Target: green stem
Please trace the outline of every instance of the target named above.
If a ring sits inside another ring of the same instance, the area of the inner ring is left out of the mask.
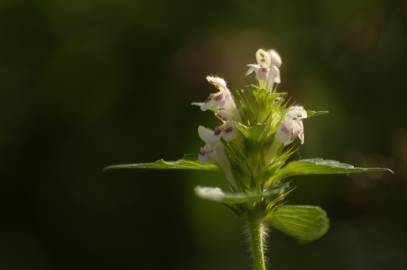
[[[252,253],[253,261],[253,270],[266,270],[266,266],[264,252],[264,241],[266,236],[265,227],[263,223],[259,221],[255,220],[250,220],[249,223],[249,227],[250,241]]]

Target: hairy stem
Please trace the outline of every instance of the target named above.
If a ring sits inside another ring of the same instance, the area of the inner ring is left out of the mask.
[[[263,223],[257,220],[249,220],[249,228],[250,242],[253,260],[253,270],[266,270],[266,265],[264,253],[264,241],[266,236],[265,227]]]

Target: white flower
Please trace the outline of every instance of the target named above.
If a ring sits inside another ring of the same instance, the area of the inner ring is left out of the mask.
[[[215,111],[220,109],[224,107],[226,96],[226,94],[221,91],[216,93],[211,93],[206,100],[202,103],[201,108],[202,111],[213,110]]]
[[[271,65],[273,65],[279,67],[282,65],[282,61],[280,55],[274,50],[272,49],[268,51],[268,52],[270,59]]]
[[[229,91],[227,87],[226,81],[223,79],[219,77],[211,76],[207,76],[206,78],[208,82],[215,86],[219,91]]]
[[[275,83],[281,83],[280,72],[279,67],[281,66],[282,62],[281,58],[277,52],[273,50],[266,51],[262,49],[258,49],[256,53],[257,64],[248,64],[248,70],[245,75],[248,75],[255,72],[257,78],[261,86],[263,86],[272,91]]]
[[[198,128],[198,132],[199,136],[204,142],[208,144],[216,142],[220,140],[221,136],[221,134],[219,133],[215,134],[215,131],[212,130],[203,126],[199,126]]]
[[[307,113],[305,109],[301,106],[291,106],[288,110],[283,119],[275,136],[276,140],[282,143],[286,146],[294,142],[297,137],[298,137],[303,145],[304,141],[304,128],[302,120],[303,119],[307,118]]]
[[[225,123],[218,127],[214,130],[212,130],[203,126],[199,126],[198,128],[198,132],[199,136],[205,143],[210,144],[218,141],[222,138],[226,141],[230,141],[234,139],[237,135],[236,129],[232,123],[233,122],[225,122]]]
[[[230,141],[236,138],[237,134],[235,126],[230,122],[226,122],[221,126],[217,128],[220,129],[221,129],[221,134],[222,138],[226,141]]]
[[[307,112],[302,106],[296,105],[294,106],[290,106],[285,116],[286,117],[290,118],[294,120],[301,120],[307,118]]]
[[[303,145],[304,141],[304,134],[303,125],[302,121],[297,121],[290,119],[284,119],[280,125],[275,138],[278,142],[279,141],[285,145],[285,146],[290,144],[298,137]]]
[[[224,149],[222,144],[219,140],[218,142],[210,143],[205,144],[205,146],[201,148],[198,157],[199,161],[203,164],[208,162],[212,162],[217,164],[220,165],[228,161],[224,152]]]
[[[208,162],[212,162],[218,165],[222,170],[226,178],[233,187],[236,187],[236,182],[231,169],[230,163],[225,153],[223,145],[220,140],[212,143],[208,143],[203,147],[199,150],[198,160],[203,164]]]
[[[268,76],[267,83],[267,89],[272,90],[275,82],[276,83],[278,84],[281,83],[280,72],[279,68],[276,66],[271,66],[270,69]]]
[[[207,144],[203,147],[201,147],[199,152],[198,159],[200,163],[204,164],[208,162],[210,158],[211,155],[213,154],[214,150],[211,146],[212,145]]]
[[[227,87],[226,81],[220,77],[208,76],[206,78],[208,82],[215,86],[219,91],[215,93],[211,93],[205,101],[201,106],[201,111],[211,110],[215,111],[215,113],[221,117],[226,120],[238,120],[239,116],[233,97],[230,91]]]
[[[200,148],[198,158],[201,163],[212,162],[218,165],[222,169],[224,173],[226,178],[231,184],[235,186],[235,181],[230,165],[229,161],[224,150],[224,147],[221,141],[222,137],[225,141],[229,141],[235,138],[237,134],[234,127],[231,123],[227,122],[222,125],[214,130],[201,126],[198,127],[198,133],[201,139],[206,143],[204,147]]]

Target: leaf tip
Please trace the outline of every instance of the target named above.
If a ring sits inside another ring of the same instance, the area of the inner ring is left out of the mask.
[[[394,174],[395,173],[392,169],[388,168],[384,168],[385,171],[389,173]]]
[[[375,168],[366,168],[367,171],[371,170],[371,172],[382,173],[389,173],[394,174],[395,172],[391,169],[389,168],[377,167]]]
[[[114,165],[110,165],[105,167],[102,169],[102,171],[103,173],[111,170],[114,169]]]
[[[201,107],[203,103],[201,102],[193,102],[189,104],[192,106]]]
[[[330,112],[326,110],[322,111],[307,110],[308,117],[306,118],[312,118],[318,116],[329,114]]]

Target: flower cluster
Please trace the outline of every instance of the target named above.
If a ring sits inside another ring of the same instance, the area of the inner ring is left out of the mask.
[[[304,140],[304,128],[302,120],[307,118],[307,111],[301,106],[296,105],[286,108],[284,93],[278,93],[276,85],[281,82],[279,69],[282,63],[281,57],[276,51],[259,49],[256,53],[257,64],[249,64],[246,76],[254,72],[258,81],[258,86],[252,86],[248,89],[244,89],[233,94],[228,88],[225,80],[219,77],[207,76],[206,80],[219,91],[211,94],[203,103],[199,103],[202,111],[210,110],[221,120],[221,124],[213,130],[199,125],[198,131],[199,137],[206,143],[199,151],[198,159],[202,163],[212,162],[216,164],[221,168],[233,189],[244,190],[259,187],[264,187],[268,173],[263,169],[270,166],[273,160],[276,162],[284,147],[290,145],[298,138],[302,144]],[[262,148],[250,150],[250,148],[257,148],[250,144],[250,140],[257,136],[257,144]],[[260,175],[262,179],[257,179],[251,183],[249,177]],[[290,155],[286,154],[282,159],[286,159]],[[259,160],[259,156],[263,156],[263,160]],[[264,165],[260,169],[258,165]]]

